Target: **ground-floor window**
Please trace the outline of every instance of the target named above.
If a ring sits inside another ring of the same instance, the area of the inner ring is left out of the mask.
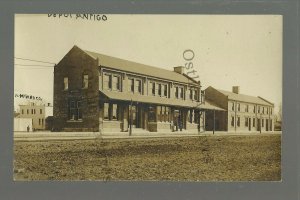
[[[248,122],[249,118],[247,117],[245,117],[245,126],[248,127]]]
[[[170,120],[170,107],[164,106],[157,106],[156,108],[157,114],[156,112],[157,116],[157,120],[160,122],[169,122]]]
[[[232,116],[231,119],[231,126],[234,126],[234,116]]]
[[[103,112],[104,116],[104,120],[119,120],[119,115],[120,115],[119,113],[118,104],[108,103],[104,103],[104,110]]]
[[[82,120],[82,102],[78,100],[70,100],[69,103],[69,112],[68,116],[69,120]]]
[[[253,127],[255,127],[255,124],[256,120],[257,119],[253,118]]]
[[[262,127],[264,127],[264,119],[262,119]]]
[[[240,117],[237,117],[237,126],[240,127]]]

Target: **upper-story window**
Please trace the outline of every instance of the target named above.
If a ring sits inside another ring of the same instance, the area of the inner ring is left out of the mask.
[[[86,74],[83,75],[82,87],[84,88],[88,88],[88,75]]]
[[[240,103],[237,103],[237,110],[240,111]]]
[[[270,108],[270,114],[272,114],[272,108]]]
[[[64,90],[68,90],[68,77],[64,77]]]
[[[262,112],[264,115],[264,107],[262,107]]]
[[[120,83],[120,76],[116,75],[113,75],[112,78],[112,90],[119,91],[120,91],[121,86]]]
[[[258,106],[258,113],[260,113],[260,106]]]
[[[136,80],[136,86],[135,84],[136,90],[138,93],[142,93],[142,81],[140,80]]]
[[[189,97],[192,101],[193,99],[193,91],[194,90],[190,89],[190,93]]]
[[[163,94],[166,98],[168,95],[168,90],[167,85],[164,85],[163,89],[164,87],[164,91]]]
[[[156,92],[155,87],[155,82],[152,82],[151,84],[152,88],[151,92],[154,97],[155,95],[155,90]]]
[[[198,100],[198,91],[196,89],[194,92],[194,100],[198,101],[196,100]]]
[[[158,84],[158,95],[161,96],[162,94],[162,85],[160,84]]]
[[[175,97],[178,98],[179,98],[179,88],[177,86],[175,89]]]
[[[249,110],[249,105],[246,105],[245,108],[245,112],[248,112]]]
[[[232,111],[236,110],[234,108],[234,102],[232,102]]]
[[[24,110],[22,108],[22,114],[24,114]]]
[[[266,111],[266,113],[269,114],[269,108],[267,106]]]
[[[112,75],[110,74],[104,74],[104,81],[103,79],[104,83],[104,89],[112,89]]]
[[[253,113],[257,112],[256,111],[256,106],[254,104],[253,109]]]
[[[133,93],[134,91],[134,79],[133,78],[129,78],[128,81],[128,91]]]
[[[180,98],[183,99],[184,95],[184,89],[182,88],[180,88]]]
[[[40,114],[42,114],[42,109],[40,109]]]

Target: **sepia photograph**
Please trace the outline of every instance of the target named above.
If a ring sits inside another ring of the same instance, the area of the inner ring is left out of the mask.
[[[196,182],[267,181],[281,181],[282,93],[282,41],[283,23],[281,15],[196,15],[120,14],[14,14],[14,138],[13,175],[14,181],[58,180],[63,181],[187,181]]]

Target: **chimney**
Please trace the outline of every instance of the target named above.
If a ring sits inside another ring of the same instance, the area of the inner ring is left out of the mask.
[[[232,92],[236,94],[239,94],[239,90],[240,90],[239,86],[233,86],[232,88]]]
[[[184,67],[182,66],[177,66],[179,67],[174,67],[174,72],[181,74],[184,74]]]

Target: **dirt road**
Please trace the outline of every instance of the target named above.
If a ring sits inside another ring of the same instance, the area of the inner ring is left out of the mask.
[[[182,181],[267,181],[279,181],[281,178],[281,135],[233,136],[197,137],[173,138],[131,139],[121,139],[61,141],[25,142],[15,141],[14,156],[14,179],[17,180],[159,180]]]

